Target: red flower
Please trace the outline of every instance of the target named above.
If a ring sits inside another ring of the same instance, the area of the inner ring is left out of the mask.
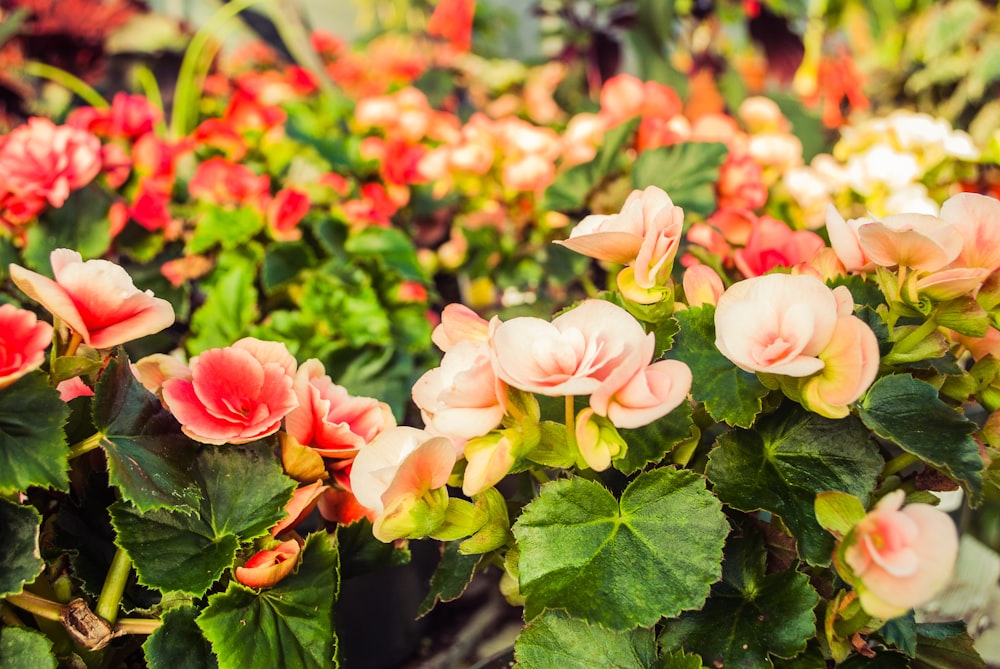
[[[233,163],[222,158],[215,157],[208,160],[199,165],[187,186],[192,197],[223,206],[229,205],[238,206],[248,205],[259,206],[269,191],[269,179],[268,175],[258,176],[245,165]]]
[[[301,191],[291,188],[282,188],[272,199],[267,209],[267,216],[268,224],[275,238],[281,240],[292,240],[297,239],[302,235],[295,227],[309,211],[311,204],[308,195]]]
[[[252,556],[244,565],[235,569],[235,577],[241,584],[255,588],[273,587],[291,572],[297,564],[301,548],[296,540],[292,539],[281,543],[273,549],[261,551]]]
[[[475,0],[439,0],[437,5],[428,23],[428,34],[446,39],[455,50],[462,52],[470,50],[475,9]]]
[[[53,328],[47,323],[38,321],[34,312],[18,308],[10,304],[0,305],[0,389],[6,388],[27,373],[39,367],[45,359],[45,352],[52,340]]]

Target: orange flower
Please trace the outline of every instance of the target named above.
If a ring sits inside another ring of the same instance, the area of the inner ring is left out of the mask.
[[[456,51],[465,52],[470,49],[475,8],[475,0],[440,0],[437,5],[428,23],[428,35],[445,38]]]
[[[275,549],[261,551],[252,556],[244,565],[235,569],[235,577],[241,584],[255,588],[273,587],[293,570],[297,563],[301,548],[295,539],[280,543]]]

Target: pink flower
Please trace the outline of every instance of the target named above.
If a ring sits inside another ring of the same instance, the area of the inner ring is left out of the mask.
[[[598,415],[606,416],[616,428],[639,428],[667,415],[685,401],[692,385],[692,372],[685,363],[674,360],[661,360],[640,368],[620,385],[609,380],[590,397],[590,405]],[[652,356],[654,340],[647,338],[644,347],[646,351],[639,358],[647,360]]]
[[[49,255],[55,281],[14,264],[10,266],[10,278],[27,295],[42,305],[71,329],[82,337],[84,343],[99,349],[105,349],[161,331],[174,322],[174,312],[170,303],[153,295],[151,291],[139,291],[125,270],[112,262],[99,259],[84,261],[78,252],[67,249],[56,249]]]
[[[962,193],[951,197],[942,204],[940,218],[951,226],[963,239],[962,249],[952,265],[955,267],[968,268],[982,268],[991,273],[1000,267],[1000,201],[993,198],[971,193]]]
[[[635,190],[627,198],[619,214],[586,216],[572,231],[569,239],[557,242],[581,254],[600,260],[633,266],[637,285],[642,288],[649,289],[664,282],[669,275],[679,244],[683,228],[683,210],[675,205],[667,194],[657,187],[651,186],[641,191]]]
[[[869,326],[850,313],[844,314],[842,309],[829,342],[817,356],[825,363],[822,371],[806,380],[801,385],[802,401],[807,408],[828,418],[842,418],[849,414],[848,406],[861,397],[875,379],[881,361],[877,338]]]
[[[258,176],[245,165],[231,162],[217,156],[199,164],[187,187],[192,197],[223,206],[242,206],[246,205],[260,207],[269,191],[269,179],[267,175]]]
[[[190,365],[191,378],[168,378],[162,385],[163,402],[181,424],[183,432],[196,441],[209,444],[244,443],[260,439],[277,431],[284,417],[299,404],[292,386],[296,363],[284,344],[244,338],[227,347],[208,350],[192,359]]]
[[[719,179],[717,186],[719,207],[753,210],[764,205],[767,200],[768,192],[763,182],[763,176],[761,168],[748,154],[742,155],[731,153],[721,167]]]
[[[905,498],[905,491],[897,490],[885,496],[867,516],[859,522],[848,536],[849,543],[843,558],[853,572],[853,582],[862,606],[867,613],[885,619],[896,617],[928,601],[940,592],[950,579],[958,554],[958,536],[953,522],[946,514],[927,504],[911,504],[901,509]]]
[[[935,216],[909,213],[886,216],[882,219],[863,224],[858,229],[858,241],[865,255],[877,265],[885,267],[904,266],[914,269],[932,272],[943,268],[954,260],[963,249],[963,239],[954,226]]]
[[[683,274],[682,283],[686,303],[691,307],[696,307],[708,304],[715,305],[724,291],[724,285],[717,272],[709,266],[701,264],[697,264],[688,268]]]
[[[56,387],[60,395],[60,399],[65,402],[69,402],[79,397],[85,397],[94,396],[94,391],[78,376],[61,381]]]
[[[0,305],[0,389],[8,387],[24,375],[40,366],[45,359],[45,353],[52,340],[53,331],[52,326],[47,323],[38,321],[34,312],[18,308],[10,304]]]
[[[282,532],[293,528],[305,519],[316,506],[320,497],[324,494],[327,488],[322,481],[318,480],[310,484],[297,488],[285,508],[286,517],[273,527],[270,532],[272,536],[276,537]]]
[[[0,140],[0,192],[5,191],[22,200],[45,199],[54,207],[61,207],[71,192],[87,184],[99,174],[102,166],[100,140],[90,132],[68,126],[57,126],[48,119],[35,117]]]
[[[821,237],[813,232],[804,230],[794,231],[784,223],[768,216],[761,216],[756,222],[745,248],[739,249],[734,253],[735,265],[745,277],[759,276],[777,267],[790,267],[810,261],[826,245]]]
[[[825,364],[817,357],[831,339],[838,316],[838,303],[833,291],[817,279],[806,275],[771,274],[737,282],[719,298],[715,314],[716,346],[726,357],[743,370],[750,372],[763,372],[798,377],[809,376],[821,370]]]
[[[461,341],[480,342],[487,342],[489,335],[489,323],[469,308],[459,303],[453,303],[446,306],[442,312],[440,324],[433,329],[432,340],[442,351],[446,352]]]
[[[498,383],[493,370],[489,346],[485,343],[462,341],[449,348],[438,367],[428,371],[413,385],[412,394],[414,402],[420,409],[426,427],[433,433],[452,437],[461,442],[487,433],[499,424],[505,412],[502,398],[498,396]]]
[[[271,201],[267,209],[267,215],[268,225],[277,239],[287,241],[298,239],[302,233],[294,228],[309,211],[311,205],[308,195],[301,191],[291,188],[281,188]]]
[[[831,203],[827,206],[826,221],[826,227],[830,240],[830,244],[848,272],[873,272],[876,265],[865,253],[860,242],[858,230],[863,225],[873,222],[871,218],[862,218],[846,220],[839,214]]]
[[[291,573],[297,563],[302,548],[294,538],[281,543],[273,549],[260,551],[253,556],[241,567],[235,567],[235,576],[237,581],[246,586],[256,588],[272,587]]]
[[[165,354],[158,353],[146,356],[131,364],[133,374],[147,390],[156,395],[161,394],[163,383],[167,380],[173,378],[191,379],[191,370],[181,359]]]
[[[310,359],[301,365],[295,375],[293,389],[299,404],[285,418],[285,430],[301,444],[312,448],[326,458],[349,458],[384,430],[395,426],[395,420],[388,405],[373,398],[351,396],[346,389],[333,383],[330,377],[325,375],[322,363],[316,359]]]

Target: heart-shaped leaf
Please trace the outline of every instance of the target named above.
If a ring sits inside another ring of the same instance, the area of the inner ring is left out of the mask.
[[[519,571],[521,591],[526,599],[526,614],[530,619],[546,608],[563,608],[572,616],[616,630],[652,625],[662,617],[674,616],[684,610],[701,607],[712,583],[720,577],[721,551],[729,527],[718,500],[706,490],[704,478],[692,472],[663,468],[641,474],[624,490],[620,502],[598,483],[578,478],[555,481],[544,486],[539,497],[525,507],[513,530],[521,549]]]
[[[36,486],[65,490],[68,485],[68,451],[63,427],[69,417],[69,409],[56,390],[49,385],[44,374],[32,371],[0,392],[0,494],[8,494]]]
[[[569,666],[578,669],[605,669],[610,666],[619,669],[651,669],[656,658],[656,644],[654,635],[650,629],[638,629],[625,632],[617,632],[571,618],[561,611],[547,611],[529,623],[515,641],[515,655],[517,666],[523,669],[564,669]],[[696,666],[700,669],[700,661]]]

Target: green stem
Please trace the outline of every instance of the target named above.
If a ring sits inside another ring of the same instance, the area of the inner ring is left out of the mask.
[[[123,618],[118,623],[116,627],[116,631],[126,634],[130,634],[147,635],[151,634],[162,625],[162,621],[157,618]]]
[[[904,452],[887,462],[882,473],[882,479],[897,473],[910,466],[921,462],[919,457],[908,452]]]
[[[71,460],[78,457],[99,447],[104,436],[102,433],[97,433],[85,439],[72,445],[70,448],[69,457]]]
[[[20,68],[27,75],[52,81],[62,86],[78,96],[90,105],[96,108],[108,108],[109,104],[97,91],[80,79],[65,70],[43,63],[35,61],[28,61]]]
[[[330,77],[319,55],[312,47],[312,43],[295,3],[284,0],[277,0],[269,4],[270,17],[275,25],[282,40],[299,65],[314,74],[321,90],[328,95],[336,93],[336,85]]]
[[[219,45],[211,46],[211,38],[221,29],[224,24],[246,9],[265,0],[237,0],[224,5],[213,14],[193,37],[185,53],[178,75],[171,117],[171,136],[175,139],[184,137],[190,129],[197,116],[197,99],[212,59],[218,50]]]
[[[909,353],[921,342],[938,328],[933,313],[926,321],[894,344],[889,356]]]
[[[7,603],[29,612],[38,617],[44,619],[59,622],[61,619],[61,613],[63,605],[38,596],[28,592],[22,592],[18,594],[7,595],[5,599]]]
[[[94,612],[100,617],[114,625],[117,619],[120,604],[131,570],[132,564],[130,559],[123,549],[118,548],[113,559],[97,602]]]
[[[23,627],[25,624],[9,605],[3,604],[0,607],[0,622],[7,626],[14,627]]]
[[[72,333],[71,338],[64,353],[64,356],[72,356],[75,354],[83,340],[82,336],[80,333],[71,330]]]

